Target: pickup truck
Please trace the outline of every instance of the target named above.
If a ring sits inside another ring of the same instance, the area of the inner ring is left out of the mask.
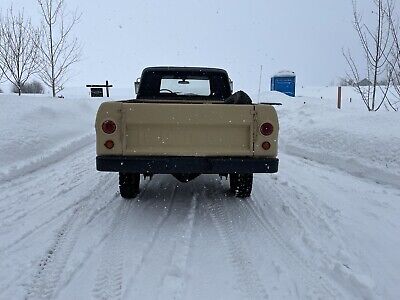
[[[276,111],[272,105],[264,104],[252,104],[251,99],[242,91],[233,94],[233,84],[225,70],[215,68],[185,67],[150,67],[143,70],[140,80],[135,81],[136,99],[101,103],[96,118],[96,166],[98,171],[119,172],[119,187],[121,196],[128,199],[136,197],[139,193],[140,175],[151,178],[156,174],[170,174],[182,182],[187,182],[202,174],[215,174],[229,178],[231,194],[241,198],[249,197],[252,191],[253,173],[276,173],[278,169],[277,149],[279,125]]]

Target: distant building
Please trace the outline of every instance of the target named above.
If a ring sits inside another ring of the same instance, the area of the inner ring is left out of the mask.
[[[281,71],[274,75],[271,79],[271,91],[278,91],[292,97],[295,97],[295,93],[296,77],[295,73],[291,71]]]
[[[359,84],[356,85],[361,86],[371,86],[372,84],[372,82],[368,79],[366,78],[364,79],[357,83]]]

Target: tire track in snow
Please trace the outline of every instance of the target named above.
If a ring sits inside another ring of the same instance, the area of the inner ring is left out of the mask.
[[[73,250],[81,231],[87,223],[104,209],[93,209],[100,198],[104,197],[104,188],[107,181],[107,175],[96,187],[93,194],[82,198],[73,210],[71,217],[64,222],[57,234],[53,244],[41,260],[38,268],[28,289],[26,298],[45,299],[54,299],[57,293],[58,287],[62,285],[61,278],[69,258]],[[111,200],[105,206],[112,201]]]
[[[37,200],[41,204],[40,200],[43,195],[47,195],[49,191],[57,191],[53,196],[55,197],[71,190],[73,186],[78,186],[83,182],[79,179],[89,177],[93,169],[93,153],[88,149],[93,147],[87,145],[68,155],[62,160],[53,163],[26,174],[22,174],[18,177],[4,183],[0,185],[0,189],[5,192],[0,194],[0,214],[21,207],[26,208],[28,203],[28,210]]]
[[[333,219],[335,223],[337,211],[327,205],[301,181],[292,174],[285,174],[285,182],[279,184],[279,182],[271,183],[269,188],[280,202],[290,210],[288,214],[304,232],[302,238],[309,251],[313,253],[314,257],[318,256],[318,261],[323,262],[322,266],[314,266],[313,262],[310,262],[303,259],[304,263],[309,265],[311,272],[319,273],[321,278],[330,277],[332,284],[325,280],[327,286],[336,285],[335,291],[347,290],[356,297],[363,293],[363,298],[370,298],[372,294],[370,286],[364,282],[359,280],[357,275],[345,266],[346,256],[346,243],[340,238],[343,234],[335,230],[328,221]],[[337,249],[331,247],[327,249],[323,247],[324,243],[322,238],[315,241],[311,238],[315,235],[314,231],[308,238],[309,230],[311,229],[307,223],[308,220],[318,224],[318,231],[317,235],[322,235],[329,238],[329,242],[334,244]],[[352,275],[354,280],[353,285],[349,289],[347,273]],[[297,159],[290,163],[296,163],[301,167],[309,161],[301,162]],[[342,278],[338,278],[337,271],[347,275]],[[253,205],[260,210],[259,201]],[[338,246],[341,253],[341,258],[336,255],[338,252]],[[292,203],[288,199],[294,199],[296,203]],[[347,259],[351,261],[350,254]],[[341,293],[340,298],[345,297]],[[325,232],[318,232],[322,229]],[[289,186],[286,181],[291,183]],[[298,204],[297,208],[294,204]]]
[[[246,212],[250,219],[256,226],[256,228],[262,229],[267,237],[268,241],[274,242],[280,250],[286,253],[286,258],[293,264],[299,267],[303,274],[307,274],[307,278],[303,276],[303,279],[309,288],[309,290],[314,289],[317,284],[323,288],[325,292],[329,294],[329,297],[334,298],[341,297],[336,293],[337,289],[332,286],[324,277],[324,275],[309,264],[308,262],[301,258],[294,248],[288,244],[285,238],[283,238],[279,231],[268,219],[264,214],[262,208],[258,207],[257,201],[252,201],[253,198],[259,200],[256,192],[252,197],[246,201],[238,201],[240,205]],[[318,294],[318,289],[314,291]],[[323,295],[323,297],[327,297],[327,295]],[[280,194],[275,196],[280,197]]]
[[[102,249],[102,253],[100,261],[100,265],[98,268],[94,287],[92,291],[93,297],[97,299],[120,299],[122,295],[124,263],[126,254],[125,249],[127,248],[125,244],[126,240],[126,232],[128,224],[128,217],[133,209],[139,208],[138,203],[147,191],[148,181],[142,188],[137,200],[130,200],[122,199],[112,222],[110,231]],[[141,212],[139,211],[135,211],[135,215]]]
[[[311,229],[306,221],[313,220],[313,223],[318,223],[319,229],[323,229],[326,236],[333,238],[340,236],[327,220],[336,215],[338,211],[326,205],[313,195],[306,186],[296,184],[296,178],[292,178],[291,175],[286,175],[286,181],[280,182],[278,178],[274,183],[269,182],[269,191],[272,191],[272,195],[279,195],[274,199],[281,205],[285,215],[291,218],[291,220],[295,222],[298,227],[304,230],[304,234],[308,234],[307,230]],[[323,254],[327,261],[332,261],[327,256],[325,252]],[[336,240],[335,243],[343,244],[341,240]],[[260,178],[257,179],[265,185],[265,181],[261,181]],[[315,247],[312,252],[319,251]],[[260,208],[260,202],[257,201],[259,210]],[[266,205],[271,205],[268,201]],[[322,210],[320,206],[324,207]]]
[[[192,196],[189,212],[185,219],[184,223],[186,226],[183,235],[179,236],[175,246],[173,257],[172,256],[170,269],[172,269],[172,272],[170,272],[163,277],[162,282],[161,290],[158,296],[159,299],[182,299],[185,286],[185,282],[184,280],[187,267],[187,260],[189,255],[197,209],[198,201],[198,195],[197,193]]]
[[[133,205],[132,206],[132,201],[123,200],[114,218],[111,231],[110,236],[106,241],[103,249],[103,253],[100,266],[97,272],[95,287],[93,291],[94,297],[98,299],[120,299],[122,294],[123,273],[125,250],[123,243],[124,242],[127,224],[127,218]]]
[[[35,193],[27,195],[23,199],[19,199],[18,195],[13,197],[19,200],[11,202],[7,207],[0,208],[0,214],[6,214],[0,218],[4,221],[0,226],[9,226],[17,222],[25,217],[30,215],[34,212],[39,211],[43,208],[51,204],[61,196],[79,187],[82,183],[79,184],[71,185],[63,189],[61,184],[55,187],[51,187],[51,190],[59,190],[59,192],[54,195],[46,200],[42,201],[43,196],[44,192]],[[36,206],[34,205],[26,207],[26,202],[33,201],[41,201]],[[31,188],[33,191],[34,189],[32,186]]]
[[[110,231],[102,249],[102,254],[100,260],[100,265],[98,268],[94,286],[92,290],[93,297],[97,299],[120,299],[123,286],[123,272],[126,252],[125,254],[126,231],[128,224],[128,217],[132,209],[139,208],[137,204],[146,192],[148,183],[142,188],[137,200],[122,200],[113,219]],[[135,211],[135,213],[141,213],[136,211]]]
[[[49,224],[53,221],[59,218],[66,213],[70,212],[72,210],[77,210],[77,209],[81,203],[86,201],[90,199],[91,193],[77,200],[60,210],[49,218],[39,224],[32,227],[28,230],[21,234],[16,238],[8,245],[0,249],[0,253],[4,252],[9,250],[23,241],[31,235],[35,233]],[[93,192],[100,189],[105,190],[115,184],[111,181],[111,177],[107,174],[102,177],[101,182],[94,187]]]
[[[231,262],[235,270],[239,287],[241,287],[245,297],[252,299],[268,299],[268,294],[260,279],[256,269],[243,248],[240,241],[241,239],[237,234],[233,226],[232,217],[228,215],[223,203],[224,199],[220,197],[216,199],[212,199],[209,195],[206,199],[206,205],[208,209],[208,212],[215,227],[228,253],[230,262]]]
[[[140,258],[136,263],[136,267],[135,265],[134,270],[129,280],[129,285],[126,290],[124,294],[124,298],[127,298],[133,285],[134,285],[135,279],[138,275],[144,265],[145,262],[148,258],[150,252],[154,246],[159,236],[161,229],[171,215],[173,205],[176,192],[178,186],[175,184],[169,200],[169,202],[167,210],[164,210],[162,215],[158,219],[155,223],[156,224],[155,229],[150,235],[150,240],[145,246]]]
[[[97,271],[96,281],[92,293],[93,297],[97,299],[123,299],[124,281],[123,275],[124,273],[125,253],[124,249],[128,247],[124,243],[128,240],[125,236],[128,221],[127,217],[134,203],[139,203],[144,196],[146,190],[144,189],[136,201],[124,201],[129,208],[123,208],[122,215],[122,219],[117,215],[114,220],[115,232],[111,232],[111,238],[107,240],[103,248],[103,252],[101,260],[101,264]],[[130,279],[128,280],[129,284],[124,293],[128,290],[137,274],[138,274],[151,249],[154,245],[161,228],[170,215],[176,188],[175,186],[170,199],[167,210],[155,221],[154,231],[148,235],[148,241],[137,264],[134,268]],[[146,205],[142,205],[141,208],[146,210]],[[141,211],[135,211],[136,215]],[[138,204],[136,208],[140,207]]]
[[[46,155],[43,155],[38,157],[34,157],[29,161],[22,162],[20,166],[13,165],[6,171],[0,170],[0,185],[5,182],[10,181],[19,177],[33,172],[39,169],[58,162],[75,153],[89,145],[93,143],[95,139],[95,133],[90,133],[70,141],[63,145],[61,145],[57,148],[48,150]]]
[[[73,157],[65,162],[60,162],[48,170],[41,170],[36,171],[31,175],[19,178],[10,182],[10,183],[1,187],[7,192],[1,193],[0,200],[0,218],[2,222],[1,227],[6,227],[17,223],[17,221],[23,218],[32,216],[33,211],[39,212],[42,208],[46,208],[56,202],[57,199],[69,192],[76,190],[86,182],[81,178],[88,178],[92,172],[93,164],[92,153],[84,150],[83,155]],[[68,163],[68,168],[62,165]],[[42,173],[46,171],[46,175]]]
[[[296,182],[296,178],[291,179],[292,177],[289,173],[285,179],[289,181],[280,182],[279,182],[278,178],[274,183],[269,183],[268,189],[274,191],[272,195],[279,195],[279,200],[281,201],[282,205],[286,205],[290,207],[290,212],[295,218],[298,225],[302,225],[302,227],[306,227],[301,219],[299,215],[295,215],[295,211],[292,207],[291,203],[285,200],[296,198],[296,200],[301,201],[307,209],[302,210],[300,213],[303,217],[316,218],[321,226],[327,231],[330,236],[334,236],[338,234],[327,221],[321,216],[326,216],[328,211],[332,216],[337,212],[328,206],[324,206],[324,211],[318,206],[313,203],[318,201],[318,205],[322,202],[315,198],[313,194],[305,187],[301,185],[301,190],[299,190],[295,187],[287,183],[289,182],[293,183]],[[265,185],[265,177],[263,181],[262,179],[255,177],[256,181],[261,185]],[[310,202],[305,204],[304,198]],[[292,192],[296,194],[290,193]]]

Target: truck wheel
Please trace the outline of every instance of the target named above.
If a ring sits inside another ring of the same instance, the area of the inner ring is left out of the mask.
[[[120,172],[119,175],[119,187],[121,196],[126,199],[131,199],[136,197],[139,192],[140,176],[140,174],[136,173],[124,173]]]
[[[233,194],[235,194],[237,189],[237,184],[238,174],[234,173],[230,174],[229,174],[230,190]]]
[[[253,179],[253,175],[252,173],[248,174],[241,174],[233,173],[229,175],[230,179],[230,188],[231,192],[233,192],[236,197],[243,198],[249,197],[251,193],[252,189]]]

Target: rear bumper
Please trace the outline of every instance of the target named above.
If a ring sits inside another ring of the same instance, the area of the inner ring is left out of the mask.
[[[186,173],[215,174],[240,173],[276,173],[278,170],[279,159],[275,158],[241,157],[168,157],[164,156],[160,157],[156,156],[96,156],[96,166],[98,171],[123,172],[161,174]]]

